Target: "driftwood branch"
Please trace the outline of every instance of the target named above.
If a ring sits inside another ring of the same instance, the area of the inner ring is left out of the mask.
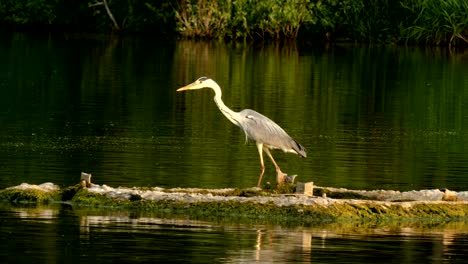
[[[93,4],[89,4],[89,7],[94,7],[102,5],[104,5],[105,8],[108,15],[112,21],[114,25],[115,28],[120,31],[121,30],[112,13],[108,5],[107,0],[102,0],[102,2],[99,2],[96,0],[97,1]]]
[[[93,4],[89,3],[88,7],[95,7],[100,5],[104,5],[104,3],[102,2],[97,2]]]

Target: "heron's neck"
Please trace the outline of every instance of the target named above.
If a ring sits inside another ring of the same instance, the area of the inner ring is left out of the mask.
[[[214,100],[216,104],[222,113],[233,123],[238,126],[239,126],[239,124],[237,120],[238,113],[233,111],[225,105],[221,98],[222,97],[222,93],[220,87],[216,87],[212,89],[215,91],[215,95]]]

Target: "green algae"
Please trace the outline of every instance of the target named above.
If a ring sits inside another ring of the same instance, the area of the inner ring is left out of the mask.
[[[430,221],[439,221],[464,220],[468,219],[468,202],[460,202],[430,201],[424,202],[387,202],[359,199],[353,194],[351,199],[309,198],[317,202],[308,204],[296,203],[285,205],[279,205],[273,201],[261,202],[254,197],[273,197],[280,200],[286,198],[273,191],[267,191],[256,189],[235,189],[219,192],[201,189],[187,192],[205,195],[232,197],[245,197],[249,199],[193,200],[176,199],[145,200],[140,194],[129,194],[128,197],[112,198],[107,195],[91,192],[79,185],[75,185],[55,191],[45,191],[38,189],[27,189],[23,190],[12,188],[0,190],[0,200],[8,201],[12,203],[35,203],[39,204],[54,203],[66,203],[76,207],[99,208],[107,208],[123,210],[137,210],[175,215],[187,215],[199,217],[225,217],[233,219],[254,219],[273,222],[289,222],[308,223],[354,221],[403,221],[416,219]],[[182,189],[176,192],[184,192]]]
[[[163,192],[168,193],[194,193],[206,195],[211,194],[209,195],[214,195],[228,197],[228,196],[247,197],[262,196],[266,196],[270,195],[276,192],[269,190],[255,189],[251,188],[245,189],[236,188],[232,189],[221,190],[205,189],[196,189],[192,190],[182,189],[168,189],[162,190]],[[144,190],[146,189],[142,189],[140,190]]]
[[[335,216],[340,219],[361,220],[378,220],[382,221],[412,219],[418,218],[419,219],[441,220],[454,219],[468,219],[468,204],[466,203],[429,202],[396,203],[368,201],[364,203],[353,203],[347,202],[334,205],[336,210],[329,211]]]
[[[319,196],[320,197],[325,196],[329,198],[338,199],[354,199],[368,200],[372,199],[368,197],[351,191],[346,192],[340,191],[342,192],[333,191],[327,188],[323,188],[322,187],[318,188],[314,188],[313,193],[315,196]]]
[[[136,208],[145,210],[163,212],[173,215],[182,215],[194,217],[220,217],[232,219],[253,220],[266,220],[273,223],[278,222],[298,222],[307,223],[337,220],[324,213],[318,208],[313,207],[304,209],[302,206],[290,206],[280,207],[271,202],[264,203],[231,201],[217,201],[189,203],[170,201],[140,201],[131,203],[119,204],[129,209],[129,208],[136,209]]]
[[[54,191],[45,191],[38,189],[28,189],[24,190],[18,189],[5,189],[0,191],[0,200],[5,200],[14,203],[48,203],[54,201],[60,200],[60,196],[58,192]]]
[[[79,193],[72,201],[78,205],[83,206],[103,206],[117,208],[135,209],[167,212],[165,213],[201,216],[220,216],[234,218],[268,219],[272,221],[285,220],[293,222],[301,222],[305,223],[318,222],[351,221],[397,221],[415,219],[423,219],[439,221],[445,221],[449,219],[468,219],[468,203],[429,202],[420,202],[410,205],[399,203],[386,203],[371,201],[366,201],[362,203],[355,203],[351,201],[337,202],[327,206],[316,204],[311,205],[297,204],[285,206],[279,206],[272,202],[261,203],[254,201],[238,201],[234,200],[224,201],[212,201],[188,202],[169,200],[152,201],[138,200],[115,200],[102,195],[89,193]]]

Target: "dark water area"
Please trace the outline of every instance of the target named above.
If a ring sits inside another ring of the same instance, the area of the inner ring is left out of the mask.
[[[376,223],[347,223],[321,224],[309,226],[288,226],[255,222],[239,223],[224,219],[203,220],[189,217],[180,217],[166,218],[146,212],[122,212],[105,209],[74,209],[66,205],[42,207],[11,207],[0,204],[0,256],[5,263],[113,263],[117,262],[132,263],[162,262],[167,263],[418,263],[464,263],[468,255],[466,249],[468,238],[466,222],[439,223],[415,222],[382,224]]]
[[[35,184],[52,182],[61,186],[76,184],[82,171],[92,173],[94,182],[114,186],[146,186],[215,188],[256,186],[259,169],[259,161],[255,144],[245,144],[245,136],[221,114],[212,100],[213,92],[205,90],[176,93],[176,89],[202,76],[212,77],[221,85],[225,104],[237,111],[246,108],[255,109],[274,120],[307,149],[308,157],[303,159],[277,151],[273,153],[284,172],[298,175],[299,182],[313,181],[317,185],[371,190],[376,189],[410,190],[446,187],[458,191],[468,190],[467,144],[468,120],[468,62],[466,54],[444,50],[403,47],[371,47],[341,46],[318,48],[289,45],[251,45],[167,40],[151,38],[50,34],[5,34],[0,41],[0,188],[26,183]],[[210,220],[146,212],[74,207],[66,204],[43,206],[12,205],[0,202],[0,258],[7,263],[112,263],[116,262],[271,263],[381,263],[464,263],[467,258],[466,248],[468,241],[466,221],[433,222],[429,219],[413,222],[379,223],[326,223],[307,225],[230,219],[214,216]],[[273,165],[267,160],[266,181],[275,182]]]
[[[62,186],[75,185],[82,171],[92,173],[95,183],[116,186],[204,187],[213,188],[255,186],[260,168],[255,143],[245,144],[244,133],[222,115],[212,100],[213,92],[207,89],[178,93],[174,90],[202,76],[210,76],[221,85],[225,104],[237,111],[247,108],[255,109],[274,120],[307,149],[308,157],[304,159],[278,151],[272,152],[284,172],[299,175],[297,179],[302,182],[313,181],[316,185],[363,189],[383,189],[406,190],[444,187],[456,190],[468,190],[467,140],[468,116],[468,62],[466,54],[439,49],[425,49],[409,47],[374,47],[338,46],[323,48],[304,47],[296,45],[252,45],[186,41],[172,41],[156,38],[149,38],[51,34],[6,34],[0,42],[0,162],[1,188],[26,182],[33,183],[53,182]],[[274,167],[267,159],[266,181],[275,182]]]

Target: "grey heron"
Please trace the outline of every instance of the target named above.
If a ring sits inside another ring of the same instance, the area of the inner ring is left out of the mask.
[[[212,79],[205,77],[200,77],[196,81],[181,88],[177,89],[178,92],[182,91],[209,88],[213,89],[215,93],[214,100],[221,112],[233,123],[238,126],[244,131],[246,138],[255,141],[260,158],[261,170],[258,181],[258,187],[261,187],[262,179],[265,171],[265,167],[263,157],[263,151],[267,154],[276,168],[277,180],[277,184],[282,184],[286,182],[293,182],[295,176],[289,176],[283,173],[270,152],[270,149],[280,149],[286,152],[293,153],[305,158],[307,155],[304,147],[291,137],[276,123],[267,117],[251,109],[245,109],[239,112],[233,111],[225,105],[221,98],[222,94],[220,86]]]

